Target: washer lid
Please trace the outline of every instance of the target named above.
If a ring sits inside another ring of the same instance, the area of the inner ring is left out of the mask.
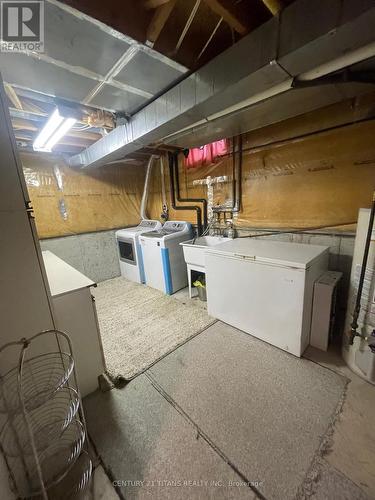
[[[142,236],[149,238],[157,238],[161,239],[166,238],[175,238],[175,237],[185,233],[189,233],[191,229],[191,224],[185,221],[167,221],[162,228],[156,231],[147,232],[147,234],[142,234]]]
[[[116,231],[116,237],[121,238],[128,238],[146,232],[157,230],[162,228],[160,221],[154,220],[145,220],[140,221],[142,222],[137,226],[126,228]]]
[[[142,236],[149,238],[157,238],[161,239],[170,234],[170,233],[165,231],[165,230],[162,229],[158,231],[152,231],[142,232],[141,236],[144,237]],[[143,234],[144,233],[146,234]]]
[[[143,219],[137,227],[137,228],[144,229],[158,229],[162,227],[162,223],[160,221],[156,220]]]
[[[117,232],[115,234],[117,238],[122,237],[126,237],[128,238],[133,236],[137,231],[138,226],[134,226],[136,227],[127,228],[116,231]]]

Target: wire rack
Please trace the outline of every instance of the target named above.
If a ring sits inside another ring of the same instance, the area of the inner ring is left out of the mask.
[[[0,376],[0,448],[8,468],[12,489],[19,498],[52,499],[64,499],[73,498],[89,484],[93,469],[88,450],[86,425],[78,386],[71,341],[66,333],[55,330],[48,330],[37,334],[30,338],[7,344],[0,348],[0,355],[7,355],[11,349],[17,349],[18,363]]]

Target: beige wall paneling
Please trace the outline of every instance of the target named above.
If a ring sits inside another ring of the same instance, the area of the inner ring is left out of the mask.
[[[305,228],[345,224],[357,221],[358,208],[370,206],[375,180],[375,119],[352,124],[347,122],[374,115],[375,97],[371,94],[372,98],[356,104],[348,102],[262,129],[245,135],[243,139],[242,184],[242,209],[238,216],[236,224],[241,227],[278,228]],[[181,192],[191,197],[201,197],[207,195],[203,186],[193,186],[193,181],[211,175],[232,175],[232,157],[228,156],[212,166],[186,170],[180,161],[180,172]],[[215,203],[221,204],[231,198],[231,183],[215,186]],[[160,195],[156,190],[152,196],[152,216],[157,217],[160,204]],[[172,212],[170,218],[183,218],[194,223],[195,217],[192,212]],[[341,230],[354,230],[354,226],[345,226]],[[324,131],[317,132],[319,125]]]
[[[356,221],[358,208],[369,206],[375,181],[375,93],[371,93],[243,135],[242,189],[243,193],[243,205],[236,222],[239,227],[286,228],[299,228],[329,225]],[[145,174],[145,166],[118,163],[97,169],[75,170],[68,167],[60,157],[24,153],[22,157],[29,192],[34,206],[39,237],[45,238],[112,229],[137,224]],[[193,181],[211,175],[232,175],[232,156],[228,155],[212,166],[186,170],[180,163],[181,196],[206,197],[204,186],[193,186]],[[159,219],[162,206],[160,168],[156,162],[153,172],[148,207],[148,217]],[[166,188],[171,218],[196,222],[195,213],[187,211],[174,212],[170,206],[168,158],[165,158]],[[215,186],[215,202],[220,204],[231,198],[231,183]],[[63,190],[59,192],[53,170],[54,165],[58,165],[63,179]],[[59,200],[64,200],[67,212],[66,221],[62,217],[59,210]],[[349,225],[341,228],[347,230]]]
[[[67,166],[62,158],[56,156],[25,153],[21,156],[29,193],[35,210],[36,222],[39,237],[44,238],[98,231],[137,224],[139,220],[139,211],[145,172],[144,166],[136,166],[124,164],[118,164],[90,170],[73,169]],[[58,167],[62,180],[62,188],[60,191],[54,172],[54,167]],[[60,204],[63,200],[66,211],[65,220],[60,211]]]

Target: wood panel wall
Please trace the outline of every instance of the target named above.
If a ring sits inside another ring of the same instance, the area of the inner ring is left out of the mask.
[[[355,229],[348,224],[356,221],[359,207],[370,207],[375,181],[375,92],[243,135],[242,176],[242,209],[236,221],[237,226],[271,228],[307,228],[321,226],[339,226],[341,230]],[[95,169],[80,170],[70,169],[60,157],[23,153],[22,158],[26,180],[35,212],[38,233],[41,238],[74,234],[129,226],[139,222],[139,211],[146,166],[118,164]],[[188,170],[180,163],[181,195],[189,197],[202,197],[206,195],[205,187],[193,186],[193,181],[211,175],[232,175],[232,156],[228,155],[215,165]],[[160,218],[162,204],[160,166],[156,164],[153,171],[148,208],[149,217]],[[215,203],[223,203],[231,200],[231,185],[229,181],[215,188]],[[170,210],[170,218],[195,222],[195,215],[191,212]],[[165,158],[167,199],[170,205],[168,163]],[[63,187],[59,189],[57,179],[58,172],[62,175]],[[62,208],[62,200],[66,210],[65,217]]]

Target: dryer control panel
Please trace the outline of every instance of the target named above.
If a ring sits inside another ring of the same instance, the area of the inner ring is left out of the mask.
[[[146,219],[142,220],[138,226],[138,227],[145,228],[152,228],[161,227],[161,223],[159,221],[153,220],[144,220]]]
[[[190,224],[184,221],[168,221],[164,223],[163,230],[167,233],[180,232],[190,228]]]

